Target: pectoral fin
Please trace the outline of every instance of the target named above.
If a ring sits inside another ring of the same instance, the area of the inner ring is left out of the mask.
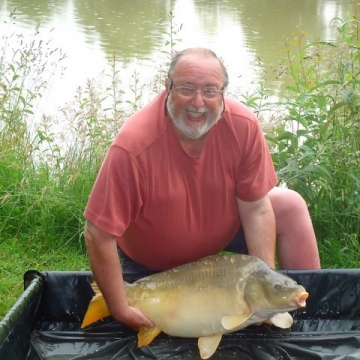
[[[285,328],[283,329],[289,328],[291,327],[293,323],[293,319],[291,315],[287,312],[283,313],[279,313],[273,316],[270,320],[272,323],[274,325],[280,328]]]
[[[203,359],[207,359],[213,355],[216,350],[217,349],[222,337],[222,336],[221,332],[217,334],[211,335],[210,336],[202,337],[198,339],[198,346],[200,353],[201,358]]]
[[[143,326],[142,326],[139,331],[138,334],[138,347],[148,346],[153,340],[154,338],[160,334],[161,330],[155,326],[151,328]]]
[[[236,328],[246,321],[253,313],[251,312],[245,312],[247,313],[241,315],[225,316],[221,319],[221,323],[223,327],[227,330],[231,330]]]

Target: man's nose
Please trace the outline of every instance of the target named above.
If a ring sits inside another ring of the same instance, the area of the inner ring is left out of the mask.
[[[193,102],[194,106],[198,107],[199,108],[203,106],[204,105],[203,96],[201,91],[197,91],[197,92],[193,98]]]

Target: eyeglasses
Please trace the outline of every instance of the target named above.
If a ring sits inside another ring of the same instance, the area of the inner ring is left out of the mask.
[[[183,86],[179,86],[175,85],[173,81],[170,78],[170,89],[174,88],[181,97],[187,98],[191,98],[195,97],[198,93],[202,93],[201,94],[204,99],[210,100],[214,99],[224,92],[224,90],[222,87],[220,90],[208,88],[203,89],[199,90],[191,87]]]

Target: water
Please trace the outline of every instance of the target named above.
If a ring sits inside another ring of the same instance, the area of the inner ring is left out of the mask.
[[[25,38],[33,36],[35,27],[40,24],[38,35],[50,40],[53,46],[61,48],[68,56],[61,64],[65,70],[59,70],[49,83],[49,90],[38,109],[40,113],[54,113],[57,108],[73,98],[76,88],[85,84],[86,79],[97,77],[108,66],[108,62],[115,53],[120,65],[122,77],[129,79],[135,68],[142,77],[151,77],[154,72],[153,67],[165,45],[170,30],[169,15],[173,11],[175,29],[179,30],[175,37],[182,42],[177,42],[176,48],[184,48],[190,46],[204,46],[215,50],[223,59],[229,71],[231,86],[246,89],[259,81],[261,71],[265,70],[271,78],[276,79],[277,64],[284,59],[284,38],[292,38],[298,26],[307,33],[307,41],[332,40],[336,38],[337,31],[335,22],[330,25],[330,20],[336,17],[344,18],[350,7],[351,0],[157,0],[0,0],[0,33],[2,38],[10,31],[24,34]],[[13,24],[9,24],[9,14],[16,7],[16,18]],[[282,83],[272,85],[282,92]],[[3,45],[0,38],[0,50]]]

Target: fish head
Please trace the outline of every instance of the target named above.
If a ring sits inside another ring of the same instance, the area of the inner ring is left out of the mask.
[[[247,279],[244,289],[244,298],[248,305],[253,311],[261,316],[270,318],[273,313],[290,311],[307,306],[306,305],[306,300],[309,294],[306,291],[304,287],[300,285],[293,279],[281,273],[269,268],[263,268],[253,272]]]

